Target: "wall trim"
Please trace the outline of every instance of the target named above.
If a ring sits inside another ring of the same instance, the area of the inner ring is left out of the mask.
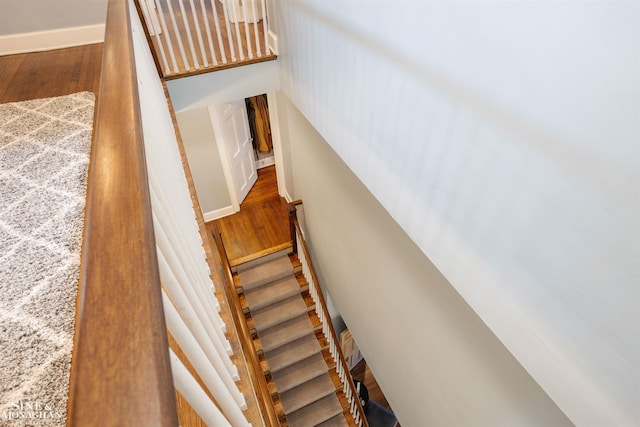
[[[258,159],[256,162],[256,168],[259,169],[267,167],[275,164],[274,156],[270,156],[272,157],[267,157],[262,159]]]
[[[203,213],[203,217],[205,222],[209,222],[235,213],[237,212],[234,208],[233,206],[227,206],[227,207],[219,209],[205,213]]]
[[[13,54],[35,52],[77,46],[104,42],[105,24],[98,24],[93,25],[59,29],[37,32],[5,35],[0,37],[0,56]]]
[[[278,39],[277,35],[270,30],[268,30],[268,46],[271,51],[276,55],[278,55]]]

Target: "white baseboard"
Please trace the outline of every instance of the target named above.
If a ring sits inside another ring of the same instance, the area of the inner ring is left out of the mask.
[[[294,199],[290,196],[286,190],[285,188],[284,193],[284,195],[283,196],[287,202],[287,203],[291,203]]]
[[[268,32],[268,41],[269,49],[276,55],[278,55],[278,39],[277,35],[270,30]]]
[[[230,206],[223,208],[213,211],[202,214],[205,222],[209,222],[229,215],[233,214],[237,212],[238,211],[234,210],[233,206]]]
[[[256,161],[256,168],[259,169],[270,166],[275,164],[275,160],[273,156],[265,158],[261,159],[260,159]]]
[[[59,29],[39,32],[5,35],[0,37],[0,56],[5,55],[24,53],[43,51],[104,42],[105,24],[97,24],[95,25]]]

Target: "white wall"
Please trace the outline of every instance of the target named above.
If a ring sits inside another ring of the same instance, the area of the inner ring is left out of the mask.
[[[277,2],[280,48],[279,64],[282,90],[475,311],[564,412],[578,425],[640,425],[640,309],[640,128],[640,2],[347,2],[302,0]],[[358,342],[372,339],[362,327],[353,334]],[[344,316],[351,319],[362,313],[350,304]],[[346,308],[338,295],[333,297],[338,307]],[[374,244],[363,233],[363,247]],[[338,227],[340,218],[334,218],[331,226]]]
[[[203,215],[216,216],[216,211],[232,208],[232,204],[223,170],[219,153],[207,108],[200,108],[176,113],[177,120],[199,200]]]
[[[99,43],[104,40],[104,31],[106,18],[107,0],[1,0],[0,5],[0,55],[5,55],[49,50],[88,44]]]
[[[2,0],[0,18],[0,35],[27,33],[99,24],[105,24],[107,0]]]
[[[282,96],[279,114],[287,115],[296,197],[303,199],[306,227],[323,287],[327,288],[396,413],[402,426],[554,426],[572,425],[569,421],[492,333],[436,268],[395,222],[295,107]]]
[[[200,108],[233,101],[270,92],[279,89],[278,67],[276,61],[267,61],[240,67],[218,71],[214,73],[206,73],[179,79],[169,80],[167,84],[172,102],[176,111]]]

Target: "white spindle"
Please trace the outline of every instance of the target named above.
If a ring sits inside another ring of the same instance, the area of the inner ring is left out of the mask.
[[[218,14],[217,9],[218,0],[210,0],[210,2],[214,19],[214,23],[216,31],[217,39],[221,57],[221,61],[225,64],[227,63],[226,53],[221,33]],[[232,40],[229,40],[229,43],[232,44]]]
[[[174,352],[170,349],[170,362],[174,385],[183,397],[188,401],[190,405],[207,425],[213,425],[223,427],[232,427],[227,419],[213,402],[209,398],[206,393],[192,376]]]
[[[238,20],[238,15],[237,11],[238,7],[236,3],[234,3],[233,11],[233,18],[235,29],[236,35],[236,39],[238,46],[239,55],[241,60],[244,60],[244,51],[241,40],[241,35]]]
[[[212,38],[209,21],[209,15],[206,8],[204,0],[200,0],[200,5],[203,17],[203,19],[207,36],[207,40],[209,45],[211,55],[214,66],[218,64],[214,48],[214,44]],[[217,16],[216,19],[217,21]]]
[[[167,7],[173,27],[176,38],[183,62],[185,70],[189,70],[191,68],[185,52],[181,37],[180,36],[180,32],[175,18],[175,14],[172,5],[168,2],[171,0],[167,0]]]
[[[160,0],[155,0],[156,5],[158,12],[158,14],[163,31],[163,34],[166,39],[170,58],[172,62],[174,73],[178,73],[179,69],[177,64],[172,42],[170,37],[168,27],[165,19]],[[168,74],[171,71],[167,70]]]
[[[194,22],[194,26],[196,31],[197,38],[199,45],[203,64],[206,68],[209,64],[205,50],[204,43],[202,38],[202,34],[199,23],[199,14],[195,7],[194,0],[190,0],[190,4],[192,13],[192,17]],[[203,14],[204,22],[208,31],[208,18],[206,14],[205,15],[203,10]]]
[[[263,23],[264,43],[265,55],[269,55],[270,54],[269,49],[268,37],[269,37],[268,33],[269,29],[268,30],[267,13],[265,1],[266,0],[261,0],[262,16]]]
[[[183,2],[183,0],[178,0],[185,30],[193,62],[195,69],[199,69],[199,63],[197,58],[193,41],[191,33],[191,29],[189,24],[187,18]],[[176,37],[180,37],[180,33],[176,33]]]
[[[230,26],[230,21],[227,3],[228,0],[223,1],[223,9],[226,26],[227,33],[228,39],[228,43],[230,47],[232,61],[235,62],[237,59],[235,52],[233,37],[232,32]]]
[[[253,51],[251,43],[249,25],[247,13],[247,0],[244,0],[243,1],[242,8],[242,12],[244,20],[245,36],[246,43],[248,54],[249,59],[253,59]],[[254,0],[248,0],[248,1],[252,2]]]
[[[157,153],[152,150],[148,152],[150,165],[159,167],[148,172],[152,179],[150,187],[152,196],[156,199],[154,206],[154,215],[160,219],[161,227],[167,234],[167,246],[176,247],[172,250],[175,254],[175,265],[180,265],[180,269],[184,271],[187,277],[183,279],[181,283],[188,283],[195,287],[199,298],[207,303],[209,310],[217,315],[219,311],[219,303],[209,288],[211,281],[208,271],[208,265],[202,252],[198,249],[202,247],[202,241],[199,234],[189,233],[184,220],[190,217],[189,212],[180,214],[179,210],[183,210],[190,205],[190,200],[181,200],[186,204],[174,203],[179,196],[169,196],[180,190],[180,177],[169,173],[165,163],[170,153]],[[223,328],[224,322],[217,316],[216,323]],[[186,188],[186,180],[181,184]],[[179,153],[175,151],[174,155],[179,157]],[[209,309],[216,307],[215,312]],[[177,169],[176,174],[182,171]],[[190,219],[195,223],[195,218]]]
[[[257,0],[251,0],[251,4],[253,17],[254,23],[253,21],[254,27],[254,32],[256,47],[256,53],[258,57],[262,56],[259,36],[258,23],[258,17],[256,12],[255,1]]]
[[[220,339],[219,335],[215,331],[215,327],[209,324],[203,316],[199,315],[197,309],[191,303],[189,296],[179,284],[170,270],[163,252],[158,252],[159,267],[164,287],[170,296],[184,323],[187,324],[191,332],[213,365],[222,376],[224,369],[231,380],[238,377],[238,373],[237,369],[231,362],[225,347],[225,342]]]
[[[200,346],[188,327],[182,320],[167,294],[163,290],[163,305],[168,329],[207,387],[234,424],[237,422],[241,425],[247,425],[246,420],[241,411],[246,408],[246,401],[233,381],[230,382],[223,373],[210,364],[210,359]]]

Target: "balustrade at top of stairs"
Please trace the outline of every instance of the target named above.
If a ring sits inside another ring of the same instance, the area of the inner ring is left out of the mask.
[[[307,286],[301,274],[294,267],[295,257],[281,251],[238,266],[235,280],[254,338],[262,360],[264,373],[271,383],[272,397],[279,412],[281,424],[293,427],[320,426],[344,426],[355,425],[344,399],[339,398],[342,386],[338,377],[330,369],[335,363],[326,349],[326,338],[322,347],[318,339],[323,339],[317,318],[312,322],[314,303],[303,296]]]

